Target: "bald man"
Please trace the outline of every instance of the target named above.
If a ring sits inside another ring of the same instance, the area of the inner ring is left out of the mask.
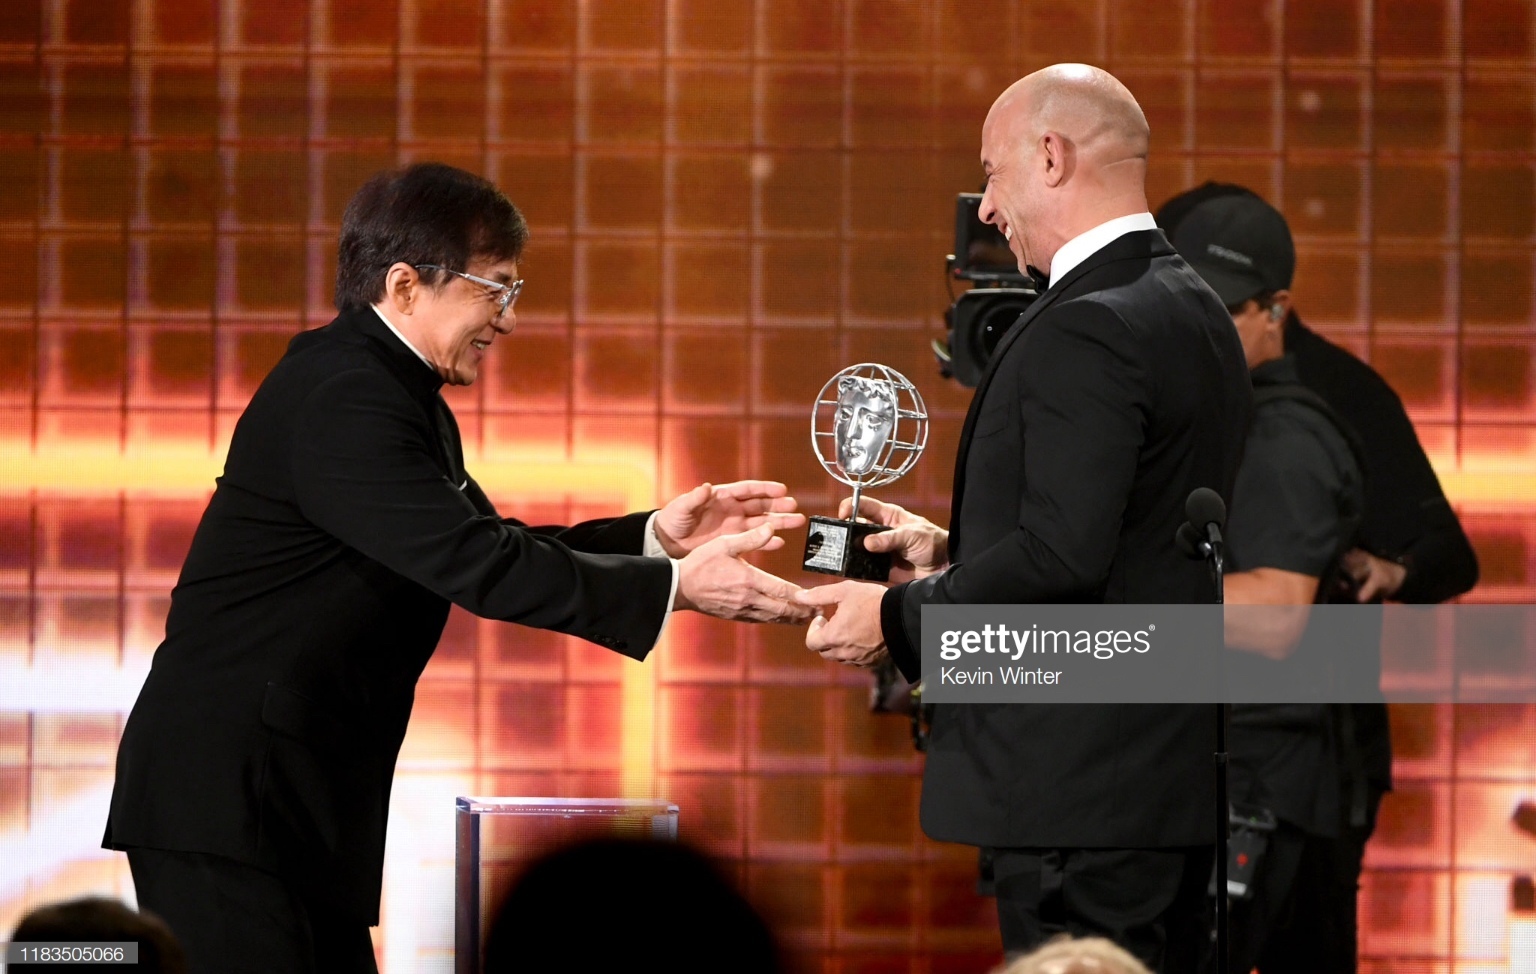
[[[796,595],[821,610],[808,631],[807,646],[834,660],[868,667],[890,656],[910,681],[922,677],[918,646],[921,606],[956,603],[1210,603],[1215,595],[1204,565],[1180,555],[1173,542],[1190,491],[1206,486],[1230,497],[1251,404],[1249,381],[1239,338],[1222,304],[1157,230],[1144,198],[1149,128],[1131,93],[1108,73],[1085,65],[1056,65],[1016,82],[996,101],[983,126],[981,162],[989,180],[980,215],[1005,233],[1020,268],[1041,278],[1042,295],[1002,337],[976,391],[958,446],[949,532],[894,505],[865,498],[860,513],[894,529],[871,537],[868,548],[893,551],[905,579],[891,588],[848,580]],[[1107,935],[1157,971],[1192,971],[1207,941],[1201,921],[1214,841],[1213,710],[1199,705],[1079,706],[1040,704],[939,706],[929,744],[921,810],[923,829],[933,838],[992,848],[1002,941],[1009,952],[1026,950],[1059,933]]]

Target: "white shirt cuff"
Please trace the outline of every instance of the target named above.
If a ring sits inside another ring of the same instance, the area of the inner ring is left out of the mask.
[[[678,560],[670,557],[660,543],[655,530],[655,523],[660,511],[651,513],[646,526],[642,554],[647,557],[661,557],[668,558],[672,571],[670,589],[666,604],[664,616],[655,643],[659,644],[673,610],[676,599],[680,576],[680,570]]]
[[[655,510],[649,517],[645,528],[642,554],[648,557],[670,557],[661,544],[656,532],[656,522],[660,512]]]

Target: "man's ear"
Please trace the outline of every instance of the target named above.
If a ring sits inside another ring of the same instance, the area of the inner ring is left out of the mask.
[[[1274,293],[1271,299],[1269,309],[1272,319],[1283,322],[1288,317],[1291,311],[1291,296],[1288,290],[1282,289]]]
[[[414,311],[425,286],[420,278],[419,272],[409,264],[402,262],[396,262],[387,269],[386,274],[383,299],[381,303],[403,315],[411,315]]]
[[[1073,161],[1070,143],[1059,133],[1054,131],[1048,131],[1041,137],[1040,151],[1043,168],[1043,177],[1046,185],[1053,188],[1058,186],[1068,178]]]

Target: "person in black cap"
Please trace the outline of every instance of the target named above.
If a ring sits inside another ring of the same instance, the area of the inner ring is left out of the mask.
[[[1309,607],[1327,591],[1328,581],[1359,528],[1364,479],[1347,435],[1324,403],[1300,385],[1293,356],[1284,353],[1282,292],[1259,268],[1272,257],[1232,228],[1258,222],[1230,196],[1197,206],[1179,226],[1173,243],[1230,309],[1251,372],[1255,408],[1230,505],[1226,599],[1228,605],[1296,606],[1298,612],[1227,615],[1227,645],[1249,653],[1227,662],[1228,672],[1265,685],[1294,681],[1316,651],[1305,641]],[[1323,881],[1328,845],[1340,838],[1339,776],[1335,716],[1325,704],[1239,704],[1233,705],[1228,772],[1230,797],[1242,820],[1262,823],[1267,849],[1232,874],[1246,890],[1232,901],[1228,971],[1246,974],[1256,966],[1265,974],[1321,970],[1324,960],[1312,950],[1318,941],[1303,934],[1319,921],[1307,908]],[[1272,224],[1280,215],[1268,210],[1257,217]]]
[[[1290,291],[1295,268],[1295,250],[1284,218],[1249,189],[1231,184],[1209,183],[1170,199],[1157,213],[1158,223],[1213,286],[1236,318],[1266,315],[1282,324],[1283,347],[1302,385],[1316,393],[1358,437],[1354,440],[1366,475],[1364,510],[1355,545],[1340,561],[1356,601],[1438,602],[1466,592],[1477,582],[1478,568],[1472,548],[1447,500],[1397,395],[1369,365],[1305,327],[1293,306]],[[1308,937],[1322,959],[1316,970],[1354,971],[1357,957],[1357,894],[1365,844],[1372,833],[1381,798],[1391,787],[1391,751],[1386,707],[1378,702],[1335,709],[1340,771],[1339,839],[1320,845],[1326,855],[1320,889],[1310,890],[1304,905],[1315,914]]]
[[[1362,545],[1347,558],[1350,570],[1360,586],[1360,602],[1382,599],[1415,604],[1442,602],[1468,592],[1478,581],[1478,562],[1470,543],[1447,500],[1398,396],[1376,371],[1355,356],[1306,327],[1293,305],[1290,291],[1297,258],[1285,218],[1249,189],[1238,185],[1209,182],[1168,200],[1156,213],[1157,223],[1174,239],[1186,217],[1207,202],[1228,214],[1223,240],[1186,239],[1178,246],[1224,246],[1252,261],[1252,278],[1263,287],[1256,297],[1269,297],[1283,309],[1285,352],[1294,356],[1302,383],[1318,393],[1348,423],[1362,434],[1369,468],[1366,523],[1362,526]],[[1226,205],[1215,201],[1232,197]]]

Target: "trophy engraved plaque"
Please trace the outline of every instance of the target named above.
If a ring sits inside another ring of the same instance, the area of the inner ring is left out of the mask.
[[[803,566],[806,570],[852,578],[883,581],[888,579],[892,560],[890,554],[869,552],[863,545],[863,538],[889,528],[857,520],[858,504],[864,490],[892,483],[910,470],[926,446],[928,418],[923,400],[914,385],[899,372],[877,363],[861,363],[839,371],[822,387],[812,412],[812,445],[819,461],[830,475],[853,490],[853,517],[847,520],[816,515],[810,517]]]

